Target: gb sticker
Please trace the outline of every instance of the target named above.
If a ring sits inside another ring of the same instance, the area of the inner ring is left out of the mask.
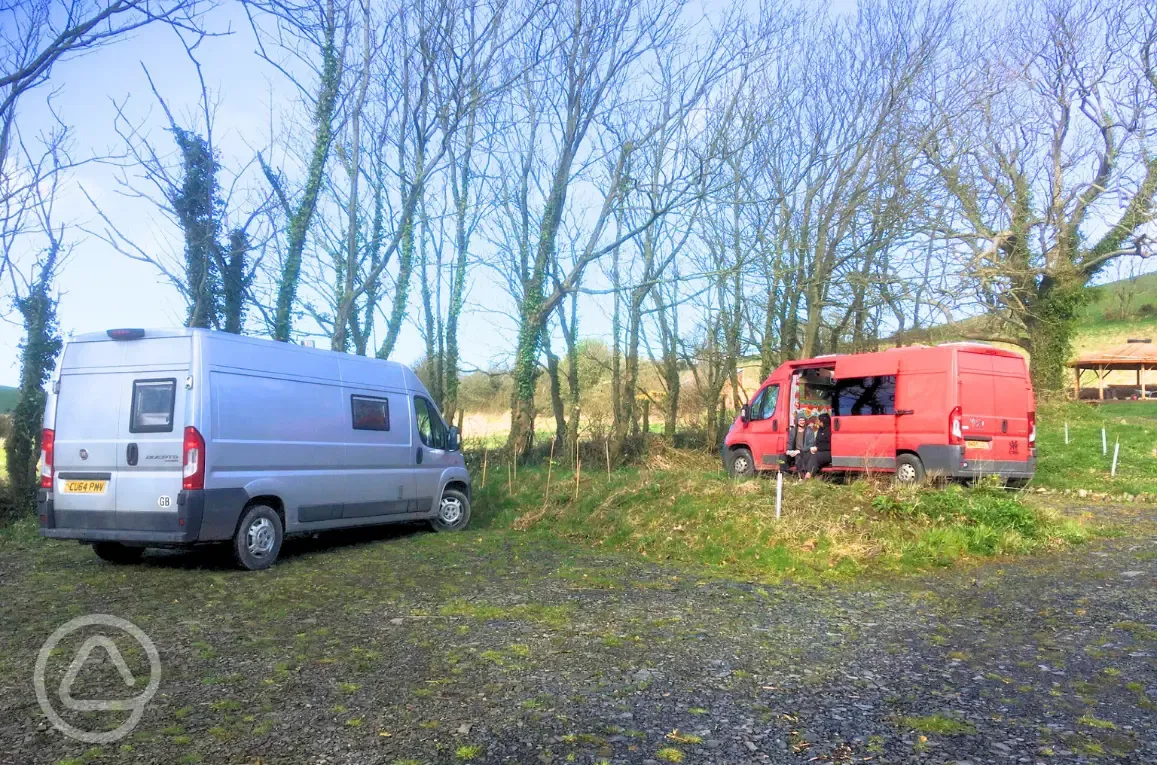
[[[166,508],[170,507],[172,501],[170,496],[166,495],[160,495],[157,500],[159,507]]]

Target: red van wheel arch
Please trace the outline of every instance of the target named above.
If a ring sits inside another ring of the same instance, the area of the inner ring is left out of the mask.
[[[917,455],[910,453],[901,453],[896,458],[895,479],[898,483],[910,485],[922,483],[925,478],[926,472],[923,463]]]

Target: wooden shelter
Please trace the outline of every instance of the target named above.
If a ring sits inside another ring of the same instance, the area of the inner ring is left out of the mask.
[[[1104,400],[1106,391],[1106,379],[1111,372],[1136,371],[1136,392],[1142,399],[1147,398],[1150,389],[1157,390],[1157,386],[1150,385],[1146,374],[1157,370],[1157,346],[1148,339],[1143,340],[1130,340],[1125,344],[1108,347],[1084,354],[1067,365],[1074,369],[1077,397],[1081,398],[1083,372],[1092,371],[1096,376],[1097,400]],[[1117,389],[1130,386],[1113,385],[1108,387]]]

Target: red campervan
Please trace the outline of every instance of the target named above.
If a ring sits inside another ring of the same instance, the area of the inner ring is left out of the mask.
[[[832,471],[893,472],[901,482],[918,482],[928,473],[960,479],[995,474],[1019,483],[1032,477],[1035,470],[1035,411],[1033,391],[1023,356],[985,344],[951,343],[933,347],[911,346],[864,354],[828,356],[784,363],[767,378],[739,415],[726,436],[722,454],[725,468],[731,475],[752,475],[758,470],[779,470],[784,462],[789,427],[800,411],[809,416],[826,413],[831,415]]]

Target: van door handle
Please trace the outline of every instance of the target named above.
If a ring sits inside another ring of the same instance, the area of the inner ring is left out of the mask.
[[[137,443],[128,443],[126,450],[126,461],[129,466],[136,466],[138,462],[139,452]]]
[[[911,415],[915,414],[914,410],[910,409],[899,409],[895,410],[894,414],[898,416],[903,415]]]
[[[421,447],[418,447],[416,454],[416,464],[422,464],[423,460],[423,451]]]
[[[836,431],[840,430],[840,421],[838,418],[834,420],[834,428]]]
[[[778,421],[777,419],[773,419],[772,423],[772,427],[773,431],[778,432]]]

